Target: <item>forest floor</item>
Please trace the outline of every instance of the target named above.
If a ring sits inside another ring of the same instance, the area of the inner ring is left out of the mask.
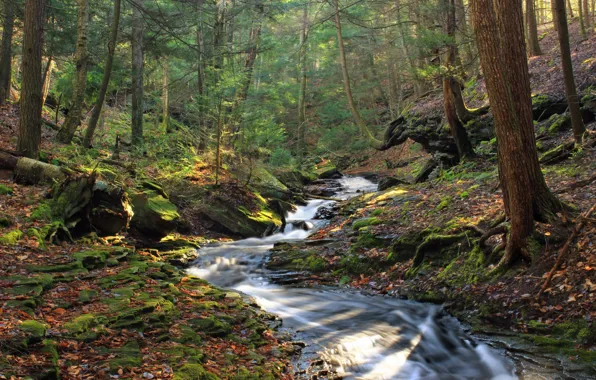
[[[193,218],[191,209],[181,209],[189,236],[174,234],[169,237],[165,249],[140,248],[128,233],[105,239],[93,234],[73,242],[46,243],[40,232],[47,223],[41,217],[43,204],[49,195],[49,186],[23,186],[13,182],[12,171],[0,171],[0,379],[46,378],[79,379],[119,378],[124,379],[289,379],[289,359],[296,348],[287,337],[276,336],[278,322],[274,316],[265,313],[250,299],[238,293],[219,289],[202,280],[187,275],[176,252],[188,252],[191,259],[199,246],[224,236],[208,231]],[[124,185],[132,186],[142,179],[150,179],[189,190],[212,186],[214,178],[209,166],[188,158],[175,158],[185,164],[166,164],[169,152],[165,152],[161,160],[155,158],[155,151],[138,157],[123,149],[120,160],[124,167],[96,167],[100,159],[110,159],[115,130],[106,135],[100,130],[99,141],[92,154],[85,154],[76,145],[65,147],[54,142],[56,131],[43,126],[42,156],[46,162],[60,164],[88,173],[102,169]],[[6,106],[0,109],[0,150],[14,150],[18,121],[17,106]],[[235,182],[229,172],[222,171],[223,193]],[[236,200],[246,205],[244,190],[234,188]],[[159,131],[151,131],[151,136],[160,136]],[[183,191],[171,195],[184,197]],[[132,175],[129,166],[135,167]]]

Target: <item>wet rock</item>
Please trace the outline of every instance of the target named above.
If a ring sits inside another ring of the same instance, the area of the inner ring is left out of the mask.
[[[334,204],[330,206],[328,206],[320,207],[314,217],[314,219],[319,220],[329,220],[338,215],[339,210],[340,206],[338,204]]]
[[[306,193],[318,196],[331,197],[344,189],[340,182],[334,179],[319,179],[306,186],[304,190]]]
[[[406,181],[399,179],[395,177],[385,177],[380,180],[378,184],[378,191],[383,191],[395,186],[401,185],[408,184]]]

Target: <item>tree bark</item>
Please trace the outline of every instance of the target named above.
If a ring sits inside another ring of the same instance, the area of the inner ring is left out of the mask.
[[[526,14],[527,36],[527,41],[529,52],[531,57],[538,56],[542,54],[538,38],[538,32],[536,18],[535,7],[534,0],[526,0]]]
[[[348,69],[347,65],[345,49],[342,32],[340,13],[339,0],[334,0],[335,10],[335,21],[337,33],[339,51],[340,53],[340,63],[343,75],[344,89],[347,99],[349,108],[353,116],[354,120],[362,135],[369,143],[372,146],[378,149],[382,146],[382,143],[376,139],[373,133],[361,116],[355,104],[353,97]]]
[[[142,12],[141,10],[142,4],[142,0],[135,0],[133,6],[132,31],[132,39],[131,43],[132,47],[132,132],[131,137],[133,146],[140,147],[143,143],[143,126],[144,104],[144,86],[143,82],[144,76],[144,65],[143,36],[144,32]]]
[[[48,59],[44,73],[42,77],[42,105],[44,105],[48,96],[51,85],[51,76],[54,69],[54,61],[52,56],[51,55]]]
[[[299,54],[300,76],[300,88],[298,106],[298,155],[298,161],[301,166],[304,161],[305,149],[306,145],[305,141],[306,135],[306,101],[307,79],[307,41],[308,33],[307,29],[308,19],[308,5],[306,2],[303,6],[302,25],[300,33],[300,47]]]
[[[163,75],[162,76],[162,118],[163,128],[164,132],[168,133],[170,132],[169,125],[169,88],[168,69],[168,65],[165,57],[162,66]]]
[[[457,83],[452,84],[456,80],[451,76],[447,75],[443,79],[444,108],[447,120],[450,127],[451,133],[455,141],[460,159],[465,157],[474,155],[474,151],[466,131],[457,115],[454,95],[451,87],[459,87]],[[455,29],[456,25],[455,0],[443,0],[442,3],[445,9],[445,31],[451,42],[447,46],[448,51],[446,55],[446,59],[445,66],[449,72],[453,72],[453,66],[455,62],[457,54],[457,48],[455,44]],[[465,111],[467,111],[464,104]]]
[[[94,133],[99,119],[102,114],[102,110],[110,80],[118,35],[118,31],[121,11],[121,0],[114,0],[114,10],[110,40],[108,44],[108,55],[106,59],[101,87],[97,98],[96,103],[89,121],[83,143],[86,148],[90,147],[92,142]]]
[[[573,9],[572,7],[571,0],[566,0],[567,4],[567,8],[570,18],[573,19],[574,17]]]
[[[77,44],[75,56],[76,64],[76,76],[73,88],[71,107],[64,123],[57,136],[57,140],[64,144],[70,144],[75,133],[81,122],[87,82],[88,61],[89,57],[88,50],[88,35],[89,13],[89,4],[88,0],[78,0],[78,9]]]
[[[568,26],[567,22],[565,6],[565,0],[554,0],[556,4],[558,29],[558,34],[561,53],[562,68],[564,75],[566,93],[572,122],[572,127],[575,139],[578,144],[581,144],[584,135],[586,131],[580,108],[580,99],[577,93],[574,77],[569,38]]]
[[[582,0],[578,0],[578,9],[580,24],[580,29],[582,37],[585,38],[586,36],[586,27],[584,20],[584,11],[583,7]]]
[[[14,22],[14,7],[13,0],[4,0],[4,17],[2,39],[2,43],[0,55],[0,105],[5,103],[5,101],[10,97],[11,81],[12,45]]]
[[[555,0],[550,0],[551,6],[551,17],[553,24],[553,28],[556,32],[558,29],[558,24],[556,21],[556,11]]]
[[[556,212],[563,210],[563,204],[551,193],[546,184],[539,165],[535,142],[529,76],[523,30],[523,16],[521,2],[513,0],[472,0],[471,7],[482,67],[485,75],[487,88],[495,121],[498,149],[499,172],[502,185],[505,211],[511,220],[511,229],[507,244],[507,250],[498,267],[502,267],[521,257],[527,257],[527,241],[534,229],[534,220],[545,221],[552,221]]]
[[[584,16],[584,20],[585,28],[589,30],[591,30],[592,26],[592,20],[590,8],[590,4],[589,0],[583,0]]]
[[[45,0],[26,0],[25,7],[22,67],[22,85],[20,105],[19,134],[17,150],[25,156],[34,159],[38,159],[40,150],[41,134],[42,92],[42,48]]]
[[[197,51],[197,90],[199,95],[198,99],[199,115],[198,119],[199,137],[199,144],[198,148],[200,152],[206,151],[207,143],[207,135],[208,135],[206,122],[204,90],[205,84],[204,66],[205,64],[204,56],[205,52],[204,46],[203,25],[203,10],[204,0],[197,0],[196,8],[197,14],[196,39]]]

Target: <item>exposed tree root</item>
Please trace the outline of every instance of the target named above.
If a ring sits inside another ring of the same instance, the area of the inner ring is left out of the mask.
[[[501,225],[494,227],[486,231],[481,237],[479,241],[479,246],[486,249],[487,245],[486,244],[487,240],[493,236],[500,234],[505,234],[507,233],[509,229],[507,225],[502,225]]]

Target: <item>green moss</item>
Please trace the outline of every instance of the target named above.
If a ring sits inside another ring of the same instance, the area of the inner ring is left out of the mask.
[[[443,210],[447,208],[452,204],[453,204],[453,198],[449,196],[447,196],[442,198],[438,206],[437,204],[436,210],[439,211]]]
[[[555,114],[550,117],[547,122],[548,128],[548,133],[552,135],[562,132],[571,128],[571,118],[569,114],[562,114],[564,115]]]
[[[364,227],[372,226],[376,225],[381,224],[383,223],[375,217],[370,217],[368,218],[362,218],[357,220],[353,222],[352,227],[353,230],[358,230]]]
[[[2,184],[0,184],[0,195],[12,195],[13,193],[13,189],[9,187]]]
[[[43,221],[47,222],[51,221],[53,216],[52,214],[52,210],[48,201],[42,201],[32,212],[29,218],[30,220],[35,221]]]
[[[22,322],[19,327],[21,331],[22,331],[30,337],[29,340],[40,341],[45,336],[48,327],[46,324],[33,320],[28,320]]]
[[[314,255],[307,258],[306,263],[310,272],[317,273],[319,273],[325,271],[327,267],[327,261],[321,257],[319,256]]]
[[[413,298],[420,302],[424,302],[437,304],[441,304],[445,302],[445,296],[435,291],[427,291],[425,292],[420,294],[416,294]]]
[[[381,239],[379,239],[374,235],[370,233],[366,232],[364,233],[360,233],[355,244],[350,249],[362,249],[381,248],[385,246],[385,242]]]
[[[172,203],[161,195],[151,192],[149,192],[150,195],[147,201],[146,207],[150,210],[158,214],[164,220],[169,221],[173,221],[177,220],[180,216],[178,212],[177,207]]]
[[[196,363],[194,364],[186,364],[178,369],[174,370],[174,380],[219,380],[219,377],[205,370],[202,365]]]
[[[94,290],[81,290],[79,293],[79,302],[85,303],[89,302],[94,298],[98,296],[98,292]]]
[[[23,236],[23,232],[17,229],[15,229],[1,236],[0,237],[0,245],[16,245],[18,242]]]
[[[101,323],[101,319],[92,314],[84,314],[75,318],[71,321],[64,324],[64,329],[72,335],[77,335],[88,332],[91,329],[97,326]]]
[[[197,348],[184,345],[179,345],[160,351],[167,355],[167,361],[172,365],[177,365],[182,362],[192,363],[194,364],[203,362],[204,355],[201,350]]]
[[[120,368],[126,369],[131,368],[140,367],[142,364],[142,356],[140,350],[139,345],[137,341],[130,341],[122,347],[115,349],[110,350],[111,353],[116,355],[116,357],[110,360],[109,363],[110,370],[114,371]]]
[[[232,330],[231,326],[227,323],[220,320],[212,316],[203,318],[190,320],[189,322],[192,326],[197,328],[201,332],[207,335],[215,337],[222,337],[228,335]]]
[[[476,284],[484,275],[486,271],[486,259],[483,250],[477,246],[470,252],[452,260],[450,264],[438,275],[438,279],[442,280],[453,286],[462,286],[468,284]]]
[[[93,269],[100,268],[105,266],[108,253],[107,251],[99,250],[89,250],[91,251],[76,252],[73,256],[75,260],[80,262],[83,267],[90,270]]]
[[[39,265],[41,266],[33,265],[29,265],[25,267],[31,272],[54,273],[59,273],[67,272],[79,269],[83,269],[82,263],[78,261],[74,261],[65,264],[49,265]]]

